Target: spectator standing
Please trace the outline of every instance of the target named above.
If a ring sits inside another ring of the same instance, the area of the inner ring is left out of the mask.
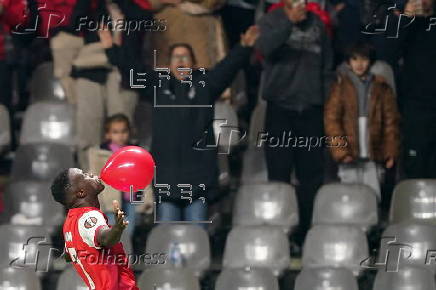
[[[258,36],[257,27],[252,27],[241,37],[241,44],[236,46],[227,57],[206,73],[196,69],[196,58],[192,47],[188,44],[175,44],[170,48],[169,57],[169,63],[170,73],[168,78],[161,73],[138,63],[127,64],[119,59],[119,47],[113,45],[111,34],[106,31],[101,31],[100,35],[103,45],[108,48],[107,53],[111,62],[120,66],[120,71],[128,75],[131,69],[136,73],[147,73],[148,78],[144,88],[138,90],[141,96],[153,102],[152,146],[151,150],[156,163],[155,188],[156,200],[158,204],[157,217],[159,221],[177,221],[181,220],[206,221],[208,217],[207,213],[208,205],[217,199],[218,174],[217,151],[215,140],[212,122],[214,118],[214,110],[213,105],[227,86],[231,83],[236,74],[248,60],[251,53],[251,48]]]
[[[323,23],[316,15],[306,10],[305,4],[300,1],[285,1],[284,7],[275,9],[261,18],[259,24],[261,35],[255,45],[265,59],[265,76],[262,96],[267,102],[265,129],[269,141],[265,145],[266,160],[269,180],[280,181],[290,183],[291,173],[294,168],[299,184],[297,189],[300,217],[300,228],[295,240],[298,245],[302,245],[306,233],[310,225],[314,197],[316,192],[323,180],[323,152],[321,147],[310,149],[303,146],[274,146],[274,138],[280,140],[284,134],[300,138],[320,138],[323,134],[323,110],[324,98],[329,87],[333,61],[333,55],[329,38]]]
[[[386,50],[395,48],[396,61],[402,58],[404,64],[401,72],[399,85],[399,102],[404,122],[403,126],[404,144],[404,173],[407,178],[436,178],[436,83],[434,79],[434,68],[436,64],[436,29],[434,22],[436,15],[436,0],[423,0],[421,1],[407,1],[404,13],[410,17],[400,17],[401,23],[393,21],[391,27],[396,33],[399,26],[398,38],[387,38],[394,33],[388,30],[389,35],[384,38]],[[418,2],[422,3],[421,7],[416,6]]]
[[[358,42],[351,47],[346,55],[346,61],[347,65],[338,76],[337,80],[334,84],[329,98],[325,106],[325,113],[324,117],[326,135],[330,137],[332,142],[329,146],[333,159],[339,163],[339,175],[342,182],[357,183],[364,183],[370,186],[380,195],[380,185],[384,167],[389,169],[393,167],[399,154],[399,115],[393,90],[383,77],[370,73],[370,67],[375,61],[375,51],[369,44]],[[342,137],[346,138],[346,143]]]

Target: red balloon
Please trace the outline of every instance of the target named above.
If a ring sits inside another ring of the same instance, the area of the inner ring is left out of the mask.
[[[135,146],[126,146],[115,152],[108,160],[100,173],[100,178],[107,184],[120,191],[126,192],[130,192],[130,186],[133,186],[133,191],[144,190],[152,181],[154,174],[154,169],[155,163],[150,153],[141,147]]]

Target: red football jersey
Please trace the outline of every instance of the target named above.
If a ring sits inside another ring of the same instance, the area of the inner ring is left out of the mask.
[[[110,248],[106,249],[99,246],[97,240],[97,232],[104,227],[108,227],[107,218],[98,208],[92,207],[70,209],[63,227],[63,232],[65,240],[65,247],[66,251],[70,256],[76,270],[81,277],[90,289],[103,290],[139,290],[136,284],[134,275],[128,264],[128,260],[121,242]]]

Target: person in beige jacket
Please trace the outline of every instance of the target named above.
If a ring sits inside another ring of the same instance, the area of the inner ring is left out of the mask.
[[[152,47],[157,53],[157,64],[161,67],[165,66],[168,58],[169,47],[176,43],[187,43],[192,46],[197,60],[197,67],[210,68],[213,66],[225,56],[227,51],[223,25],[220,17],[212,13],[224,5],[225,0],[190,0],[171,5],[166,5],[155,13],[155,19],[161,19],[166,21],[166,30],[152,35]]]

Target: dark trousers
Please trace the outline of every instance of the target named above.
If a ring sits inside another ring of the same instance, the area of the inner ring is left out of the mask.
[[[8,65],[6,61],[0,59],[0,103],[7,107],[10,111],[12,107],[12,80],[11,76],[12,72],[9,65]]]
[[[302,246],[305,236],[311,225],[314,198],[319,187],[322,185],[324,172],[323,155],[323,150],[320,144],[323,133],[323,110],[321,106],[311,107],[301,112],[295,111],[289,111],[268,102],[266,115],[265,132],[269,139],[265,145],[266,160],[268,172],[268,179],[271,181],[280,181],[290,183],[291,174],[294,169],[298,182],[296,189],[300,216],[299,230],[295,235],[295,241]],[[277,147],[277,141],[285,139],[285,144],[279,144]],[[288,139],[289,131],[294,139]],[[314,146],[317,139],[318,145]],[[284,133],[287,138],[283,138]]]
[[[436,178],[436,106],[412,104],[410,103],[404,106],[403,114],[404,126],[403,130],[404,138],[404,171],[406,178]]]

